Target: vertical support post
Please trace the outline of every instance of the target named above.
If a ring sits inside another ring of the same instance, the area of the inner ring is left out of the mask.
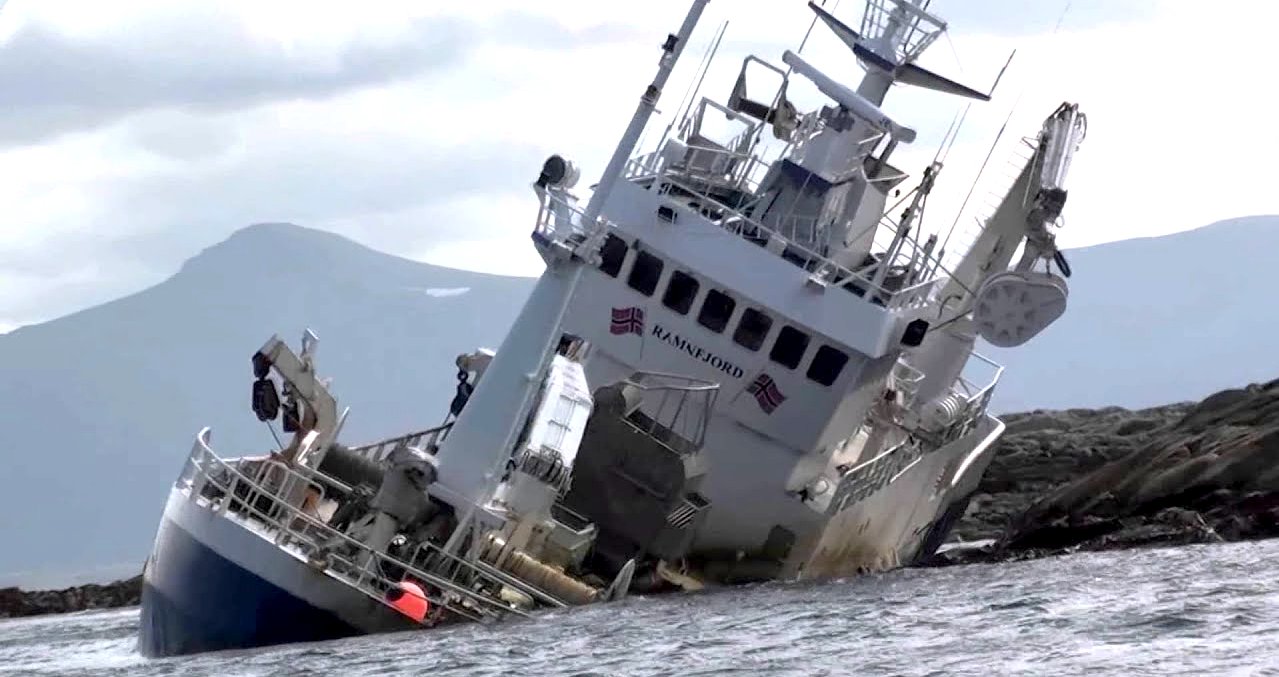
[[[660,60],[658,72],[643,94],[633,116],[607,165],[585,210],[585,221],[592,221],[598,217],[608,196],[617,182],[660,98],[662,91],[694,28],[709,0],[694,0],[677,34],[670,35],[663,47],[664,53]]]

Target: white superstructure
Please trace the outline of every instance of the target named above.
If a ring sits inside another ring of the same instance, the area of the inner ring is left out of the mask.
[[[790,50],[780,58],[790,71],[752,55],[726,102],[696,96],[677,132],[650,153],[632,151],[685,33],[673,37],[673,46],[588,205],[581,207],[570,191],[576,168],[557,156],[548,161],[537,188],[543,204],[534,238],[549,265],[525,313],[497,354],[542,350],[567,334],[590,344],[586,376],[594,389],[646,372],[681,374],[719,383],[720,391],[702,446],[709,470],[700,490],[711,506],[688,557],[728,569],[771,570],[770,575],[824,574],[895,565],[921,555],[938,519],[973,489],[959,471],[978,476],[985,463],[973,464],[973,451],[988,448],[1002,426],[984,411],[1001,368],[972,354],[976,334],[1003,346],[1025,342],[1065,310],[1065,281],[1034,264],[1060,258],[1048,229],[1061,211],[1065,169],[1082,133],[1082,115],[1066,104],[1048,120],[1017,182],[954,272],[942,269],[933,247],[912,232],[941,165],[934,162],[908,197],[901,221],[888,217],[889,195],[909,180],[888,162],[896,146],[914,141],[916,132],[879,108],[892,83],[905,83],[981,100],[988,96],[917,66],[914,61],[945,29],[945,23],[910,1],[871,1],[858,32],[813,3],[810,8],[856,55],[868,71],[858,87],[847,86]],[[470,464],[472,420],[487,453],[503,456],[524,411],[473,402],[440,452],[442,480],[447,484],[452,463]],[[811,81],[830,101],[818,110],[799,112],[786,97],[787,85],[796,76]],[[782,75],[776,91],[746,92],[747,72],[754,67]],[[740,130],[730,138],[709,138],[701,124],[710,115],[723,116]],[[511,369],[511,382],[544,368],[545,356]],[[1007,270],[1014,253],[1026,240],[1025,255],[1015,270]],[[976,383],[960,377],[966,370],[984,372]],[[492,396],[515,399],[517,387]],[[695,1],[690,21],[705,3]]]

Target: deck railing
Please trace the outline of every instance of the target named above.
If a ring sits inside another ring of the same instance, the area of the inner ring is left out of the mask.
[[[446,436],[453,424],[447,424],[354,447],[350,451],[371,460],[382,461],[395,449],[401,446],[417,448],[427,453],[433,453],[439,442]]]
[[[871,276],[877,269],[873,264],[859,272],[842,265],[815,250],[787,237],[777,229],[766,226],[735,209],[719,202],[718,207],[724,210],[723,216],[711,224],[732,233],[781,242],[788,253],[798,256],[808,261],[809,278],[815,283],[823,285],[835,285],[858,289],[860,294],[890,309],[910,308],[930,303],[943,279],[932,279],[900,289],[890,289],[875,283]],[[534,233],[543,238],[560,241],[584,240],[590,232],[583,224],[587,222],[582,207],[554,191],[545,191],[540,202]],[[680,179],[667,175],[661,180],[688,190],[695,190],[680,183]],[[617,227],[600,218],[598,223],[603,226]]]
[[[472,621],[491,620],[510,614],[528,615],[497,596],[503,585],[518,589],[551,606],[566,606],[562,601],[485,565],[458,557],[429,542],[420,542],[406,560],[379,552],[328,525],[314,508],[328,499],[340,500],[348,489],[334,479],[298,471],[271,457],[242,458],[230,461],[218,457],[209,446],[209,428],[199,432],[178,483],[189,491],[190,500],[199,501],[215,513],[238,522],[288,553],[327,573],[339,581],[388,606],[384,594],[405,579],[425,584],[426,597],[432,604]]]
[[[828,514],[832,515],[878,491],[893,481],[927,454],[969,432],[984,415],[1004,367],[972,350],[969,357],[992,371],[989,375],[976,381],[961,375],[949,391],[951,395],[957,395],[962,403],[952,419],[941,429],[929,431],[916,430],[916,434],[929,441],[928,447],[909,439],[894,446],[881,453],[842,472],[828,507]],[[906,396],[902,405],[910,409],[918,403],[913,401],[916,391],[926,375],[904,362],[899,362],[894,369],[894,377]]]
[[[827,515],[833,515],[875,493],[895,480],[923,456],[922,449],[918,443],[908,439],[890,448],[871,459],[858,464],[842,473],[827,508]]]
[[[966,373],[973,364],[983,365],[990,372],[982,377],[966,377],[961,373],[951,391],[962,396],[964,405],[955,425],[960,428],[959,433],[965,432],[979,419],[985,414],[991,398],[1004,370],[1002,365],[982,355],[974,350],[970,352],[970,360],[965,366]]]

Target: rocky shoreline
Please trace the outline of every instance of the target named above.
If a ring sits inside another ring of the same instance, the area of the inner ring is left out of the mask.
[[[967,513],[953,532],[954,540],[983,543],[978,547],[952,547],[934,557],[927,565],[1009,561],[1071,552],[1248,540],[1279,536],[1279,380],[1220,392],[1197,403],[1182,403],[1136,411],[1114,408],[1094,410],[1038,411],[1004,417],[1009,427]]]
[[[14,587],[0,589],[0,619],[72,612],[76,611],[133,606],[140,603],[142,584],[142,575],[102,585],[96,584],[81,585],[58,590],[27,591]]]

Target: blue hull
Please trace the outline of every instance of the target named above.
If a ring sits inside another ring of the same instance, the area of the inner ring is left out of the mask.
[[[170,494],[144,575],[138,648],[146,656],[157,657],[300,642],[320,641],[364,634],[404,630],[423,627],[376,599],[321,571],[312,568],[245,523],[215,511],[203,500],[192,500],[184,489],[175,488]]]
[[[153,557],[147,567],[142,596],[138,648],[147,657],[160,657],[219,650],[249,648],[276,644],[335,639],[362,633],[326,610],[320,609],[227,559],[166,517],[160,528]]]

